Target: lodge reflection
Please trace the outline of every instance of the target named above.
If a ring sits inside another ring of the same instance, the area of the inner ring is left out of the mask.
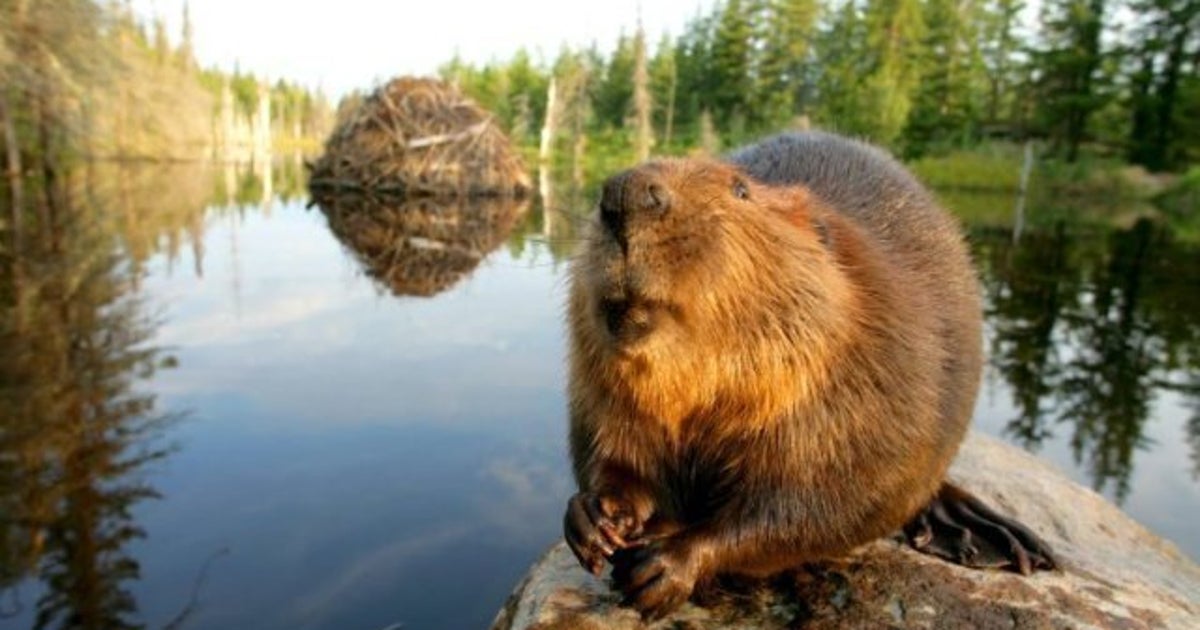
[[[1024,234],[1016,245],[1007,230],[978,230],[972,234],[987,296],[987,315],[992,331],[989,341],[991,366],[1011,387],[1018,415],[1007,423],[1006,432],[1013,439],[1031,450],[1060,431],[1069,431],[1067,439],[1076,463],[1088,469],[1094,488],[1110,492],[1120,502],[1128,496],[1137,450],[1147,447],[1146,423],[1152,420],[1152,402],[1166,391],[1176,391],[1190,398],[1193,408],[1200,399],[1200,313],[1200,247],[1176,241],[1169,232],[1144,219],[1127,228],[1096,232],[1073,231],[1061,224],[1050,229]],[[1200,461],[1200,419],[1194,418],[1185,426],[1194,462]]]
[[[451,287],[471,273],[487,255],[499,247],[512,234],[516,221],[527,213],[528,201],[499,198],[445,199],[424,198],[398,200],[355,195],[322,197],[316,200],[334,236],[350,251],[369,277],[397,296],[433,296]]]
[[[126,551],[129,543],[147,535],[132,518],[134,506],[157,493],[141,479],[144,466],[169,452],[159,439],[161,427],[171,419],[140,386],[175,361],[147,343],[156,327],[136,293],[138,270],[111,219],[117,215],[101,206],[67,206],[81,195],[60,194],[38,200],[38,207],[24,214],[20,233],[7,229],[0,267],[0,448],[0,586],[6,594],[4,613],[29,617],[16,590],[25,578],[40,581],[32,617],[35,628],[141,628],[134,618],[137,608],[128,584],[139,577],[139,563]]]

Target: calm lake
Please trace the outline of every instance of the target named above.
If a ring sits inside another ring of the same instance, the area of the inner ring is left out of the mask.
[[[97,167],[64,203],[59,228],[26,235],[22,258],[0,258],[0,537],[0,627],[251,629],[485,628],[523,572],[560,534],[562,509],[573,488],[565,453],[564,342],[561,315],[573,228],[592,203],[586,193],[563,192],[554,202],[467,207],[338,205],[308,208],[298,163],[273,171],[192,167]],[[1036,220],[1052,210],[1034,206],[1018,239],[1008,224],[1012,198],[947,192],[945,201],[967,220],[986,292],[988,367],[976,413],[976,428],[1029,449],[1108,497],[1194,558],[1200,557],[1200,246],[1175,237],[1161,226],[1132,218]]]

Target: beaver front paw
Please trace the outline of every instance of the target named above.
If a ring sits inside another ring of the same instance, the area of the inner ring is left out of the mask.
[[[632,504],[616,497],[585,492],[576,493],[569,501],[564,518],[564,538],[582,566],[591,573],[598,575],[602,572],[605,559],[611,557],[615,551],[628,547],[641,535],[643,524]]]
[[[622,551],[613,557],[614,570],[613,577],[617,587],[624,595],[623,604],[635,608],[647,619],[657,619],[667,615],[689,599],[698,584],[708,577],[707,562],[708,555],[702,546],[683,539],[674,538],[652,542],[646,545]]]

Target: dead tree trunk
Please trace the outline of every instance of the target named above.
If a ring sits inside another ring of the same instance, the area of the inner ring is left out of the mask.
[[[21,237],[23,229],[23,190],[21,158],[16,133],[16,128],[11,109],[9,105],[7,91],[0,91],[0,124],[4,133],[6,171],[9,187],[11,206],[11,224],[13,255],[16,256],[21,249]]]
[[[1023,162],[1020,176],[1018,196],[1014,213],[1014,221],[1012,238],[1014,245],[1019,243],[1025,222],[1025,207],[1029,180],[1034,158],[1032,140],[1027,140],[1024,147]]]
[[[678,75],[677,68],[672,64],[668,97],[668,102],[665,114],[665,127],[663,143],[665,147],[670,145],[673,133],[673,122],[676,97]]]
[[[649,76],[647,66],[644,34],[639,24],[634,46],[635,61],[633,102],[636,125],[635,150],[637,162],[648,160],[653,142],[653,133],[651,125],[651,112],[652,106],[649,88]]]
[[[271,95],[267,83],[259,82],[257,95],[258,105],[253,125],[254,142],[252,159],[270,162],[271,146]]]
[[[58,206],[56,198],[58,179],[56,160],[60,157],[56,149],[54,121],[52,119],[51,106],[46,95],[42,94],[37,97],[37,128],[42,177],[42,198],[40,222],[43,232],[51,235],[53,250],[58,251],[57,227],[58,217]]]
[[[552,157],[553,142],[557,132],[560,106],[558,102],[556,79],[552,76],[550,80],[547,95],[547,101],[545,117],[540,138],[539,161],[542,169],[547,168]]]
[[[585,171],[584,164],[586,156],[586,151],[587,139],[586,134],[581,132],[576,135],[573,151],[573,157],[572,180],[574,189],[578,191],[582,189],[585,183]]]

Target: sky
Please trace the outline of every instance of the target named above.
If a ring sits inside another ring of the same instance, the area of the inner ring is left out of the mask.
[[[665,31],[677,36],[689,19],[712,6],[713,0],[604,0],[600,2],[575,2],[567,0],[425,0],[421,1],[345,0],[306,2],[279,0],[191,0],[189,6],[193,24],[195,50],[200,63],[228,70],[235,66],[270,78],[294,80],[309,87],[322,87],[334,98],[356,88],[366,88],[397,75],[434,73],[438,67],[458,53],[464,60],[477,63],[506,59],[522,46],[552,61],[563,44],[580,47],[596,42],[603,51],[611,50],[621,32],[633,33],[640,15],[652,46]],[[178,40],[185,0],[132,0],[136,12],[146,21],[162,15],[173,38]]]

